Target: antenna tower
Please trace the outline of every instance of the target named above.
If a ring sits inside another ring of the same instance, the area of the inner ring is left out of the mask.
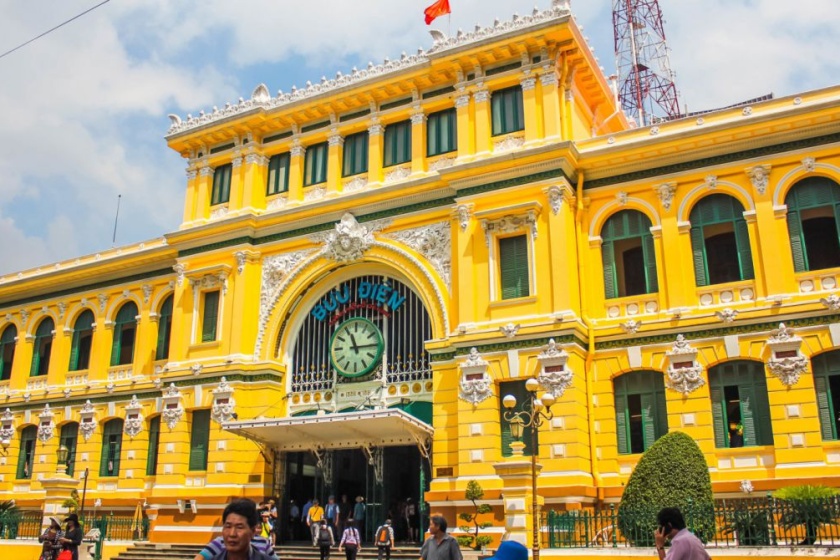
[[[657,0],[613,0],[614,39],[617,71],[619,76],[619,99],[624,111],[642,126],[680,116],[676,87],[670,65],[664,30],[662,13]]]

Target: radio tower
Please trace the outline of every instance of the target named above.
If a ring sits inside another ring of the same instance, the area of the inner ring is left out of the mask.
[[[613,0],[614,39],[617,71],[619,76],[619,99],[624,111],[642,126],[680,116],[676,87],[670,65],[663,24],[662,13],[657,0]]]

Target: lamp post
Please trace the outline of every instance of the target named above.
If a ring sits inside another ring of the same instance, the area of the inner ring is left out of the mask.
[[[528,400],[524,403],[521,411],[513,411],[517,403],[516,398],[512,395],[506,395],[503,399],[503,405],[507,409],[504,413],[504,419],[510,424],[511,436],[518,441],[521,441],[526,427],[531,429],[531,475],[532,497],[532,552],[533,560],[539,560],[540,540],[540,515],[537,491],[537,467],[538,443],[537,439],[538,429],[547,421],[554,417],[549,408],[555,403],[555,397],[550,393],[544,393],[541,398],[537,397],[537,392],[541,386],[536,378],[529,378],[526,383],[526,389],[528,393]]]
[[[57,468],[56,472],[60,475],[66,475],[67,471],[67,465],[69,450],[66,446],[61,444],[57,451]]]

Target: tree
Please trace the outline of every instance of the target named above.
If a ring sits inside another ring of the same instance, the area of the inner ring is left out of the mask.
[[[62,507],[67,508],[69,513],[77,513],[79,508],[79,503],[80,497],[78,491],[74,489],[72,490],[70,498],[65,499],[62,503]]]
[[[468,513],[464,512],[459,515],[459,519],[473,526],[467,525],[459,526],[460,530],[466,533],[472,532],[472,535],[467,535],[456,537],[460,546],[472,546],[473,549],[480,550],[492,541],[492,537],[488,536],[479,536],[480,530],[490,527],[493,524],[489,522],[478,522],[478,516],[489,513],[493,510],[489,504],[478,504],[477,501],[483,499],[484,495],[484,491],[478,482],[472,480],[468,482],[464,497],[472,502],[474,509],[474,513]]]
[[[658,511],[665,507],[677,507],[683,514],[689,527],[700,539],[705,541],[713,537],[715,532],[714,503],[708,467],[704,456],[694,440],[683,432],[672,432],[660,438],[644,453],[628,481],[619,505],[618,525],[625,538],[636,546],[652,546]]]
[[[806,545],[813,545],[817,540],[820,526],[826,524],[838,524],[838,515],[840,515],[840,505],[837,501],[837,490],[820,485],[801,485],[781,488],[772,495],[781,502],[779,510],[783,511],[779,521],[782,528],[789,529],[801,525],[805,527],[805,539],[799,544]]]

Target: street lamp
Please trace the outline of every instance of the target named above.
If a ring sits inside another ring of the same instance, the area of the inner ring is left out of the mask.
[[[67,465],[69,450],[65,445],[60,445],[57,451],[57,474],[65,475],[67,471]]]
[[[539,381],[533,377],[526,381],[526,389],[528,393],[528,400],[524,403],[521,411],[513,411],[517,403],[516,398],[512,395],[506,395],[503,399],[503,406],[507,409],[504,413],[504,419],[509,423],[511,436],[518,441],[521,441],[526,427],[531,428],[531,473],[532,495],[532,552],[533,560],[539,560],[540,540],[540,516],[537,492],[537,473],[536,464],[538,452],[538,444],[537,439],[538,429],[547,421],[554,418],[550,408],[555,402],[555,396],[550,393],[544,393],[541,398],[536,397],[540,386]]]

